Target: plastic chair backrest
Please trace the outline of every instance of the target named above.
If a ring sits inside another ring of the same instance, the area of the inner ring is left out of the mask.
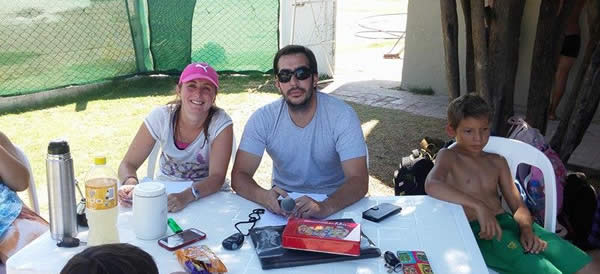
[[[147,171],[146,178],[150,180],[154,178],[158,157],[160,154],[161,150],[159,142],[155,142],[155,144],[152,150],[147,159],[148,166],[147,167]]]
[[[551,232],[555,232],[556,226],[557,205],[556,180],[553,167],[550,161],[545,154],[536,148],[526,143],[517,140],[501,137],[491,136],[487,144],[483,149],[484,151],[497,154],[502,156],[506,159],[513,179],[516,174],[518,165],[522,163],[537,167],[542,171],[544,179],[545,207],[544,225],[545,229]],[[450,146],[454,147],[455,143]]]
[[[143,179],[144,182],[155,178],[156,167],[158,163],[159,156],[161,152],[160,144],[156,141],[155,144],[152,150],[147,159],[148,163],[146,178]],[[235,156],[237,151],[237,145],[236,141],[235,134],[233,134],[231,158],[230,161],[231,166],[235,160]]]
[[[370,166],[369,163],[369,153],[368,146],[365,141],[366,153],[366,162],[367,170],[368,170]]]
[[[27,157],[22,149],[16,146],[15,145],[16,150],[17,158],[22,161],[22,162],[26,167],[30,174],[30,178],[28,188],[28,194],[29,198],[30,206],[35,212],[39,214],[40,212],[39,206],[39,202],[37,196],[36,188],[33,176],[31,165]]]

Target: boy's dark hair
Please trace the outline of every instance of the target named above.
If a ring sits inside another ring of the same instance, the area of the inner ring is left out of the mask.
[[[135,274],[137,273],[142,274],[159,274],[158,269],[151,255],[139,248],[130,244],[120,243],[118,244],[108,244],[90,247],[77,254],[69,260],[60,273],[65,274]]]
[[[472,94],[466,94],[457,98],[450,102],[447,109],[448,122],[451,127],[455,129],[457,128],[459,124],[463,119],[471,117],[476,118],[484,118],[491,119],[491,109],[484,99],[478,95]]]
[[[314,75],[318,73],[317,64],[316,58],[314,54],[309,48],[299,45],[289,45],[280,49],[276,54],[273,61],[273,73],[276,75],[279,71],[278,62],[281,57],[285,55],[288,55],[300,53],[305,55],[309,63],[309,67]]]

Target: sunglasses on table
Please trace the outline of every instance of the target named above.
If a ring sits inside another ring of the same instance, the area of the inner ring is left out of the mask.
[[[305,66],[301,66],[303,67],[296,68],[295,70],[283,69],[278,72],[277,75],[278,80],[282,83],[286,83],[290,81],[292,77],[293,76],[294,76],[299,80],[303,80],[307,79],[312,76],[312,70]]]

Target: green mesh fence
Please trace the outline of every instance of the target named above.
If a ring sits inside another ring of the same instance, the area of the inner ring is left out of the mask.
[[[203,61],[214,66],[216,70],[253,71],[266,71],[272,68],[272,59],[278,49],[278,28],[279,0],[204,0],[197,3],[194,13],[192,32],[192,61]]]
[[[128,0],[52,0],[18,1],[0,0],[3,4],[0,10],[0,97],[31,93],[69,85],[82,84],[147,72],[179,72],[187,63],[203,61],[210,63],[219,71],[268,71],[271,67],[272,58],[278,47],[278,24],[279,4],[278,0]]]
[[[0,96],[30,93],[51,88],[75,84],[82,84],[136,72],[135,56],[127,13],[124,0],[81,1],[36,0],[38,1],[6,1],[0,10]]]
[[[151,32],[150,41],[150,48],[152,53],[154,65],[154,69],[158,71],[181,70],[191,61],[190,55],[191,43],[191,32],[192,20],[194,13],[195,0],[177,1],[150,0],[148,3],[148,19]],[[204,1],[198,1],[199,4]]]

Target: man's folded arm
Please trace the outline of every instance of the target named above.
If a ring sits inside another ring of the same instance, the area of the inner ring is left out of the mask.
[[[359,200],[365,196],[368,191],[368,172],[366,162],[366,156],[364,156],[346,160],[341,163],[345,178],[345,182],[333,193],[324,201],[321,203],[325,206],[326,213],[325,217],[335,213]]]
[[[240,149],[237,151],[231,175],[231,185],[233,189],[238,195],[255,202],[260,202],[260,193],[266,190],[259,186],[253,178],[254,175],[261,161],[261,157],[255,155],[247,152]]]

